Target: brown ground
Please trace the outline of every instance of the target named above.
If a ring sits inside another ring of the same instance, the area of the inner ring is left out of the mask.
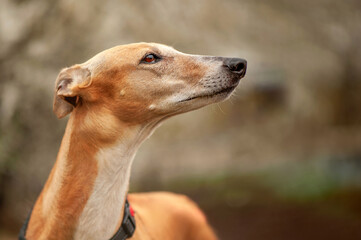
[[[313,239],[324,240],[350,240],[361,239],[361,218],[342,217],[324,212],[317,205],[312,207],[292,205],[284,205],[277,203],[264,205],[258,204],[251,204],[241,207],[232,207],[220,204],[211,209],[205,209],[211,223],[214,227],[219,235],[220,239],[233,240],[297,240]]]

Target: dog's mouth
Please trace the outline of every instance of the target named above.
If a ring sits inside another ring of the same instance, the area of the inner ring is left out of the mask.
[[[217,96],[223,95],[227,95],[231,93],[236,87],[238,85],[234,86],[222,89],[223,90],[213,92],[211,93],[200,95],[198,95],[184,99],[178,102],[185,102],[190,101],[195,99],[204,98],[211,98]]]

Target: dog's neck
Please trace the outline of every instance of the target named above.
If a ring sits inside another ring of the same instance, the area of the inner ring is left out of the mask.
[[[142,142],[149,137],[160,121],[154,121],[148,124],[128,126],[119,124],[119,129],[114,130],[119,138],[114,142],[108,143],[106,138],[99,140],[95,133],[83,132],[84,122],[78,122],[72,115],[69,120],[56,162],[41,194],[36,203],[29,223],[27,235],[30,239],[77,239],[109,239],[117,231],[123,217],[123,208],[128,189],[131,165],[137,150]],[[99,148],[99,141],[106,144]],[[106,128],[100,130],[107,132]]]

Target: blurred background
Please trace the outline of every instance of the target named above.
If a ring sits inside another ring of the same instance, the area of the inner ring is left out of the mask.
[[[0,0],[0,239],[14,239],[22,223],[36,199],[54,163],[67,120],[57,120],[52,111],[52,96],[55,79],[61,68],[85,61],[100,51],[116,45],[142,41],[165,43],[185,53],[241,57],[248,60],[248,71],[234,95],[229,101],[176,117],[166,122],[144,143],[136,157],[131,178],[130,191],[149,191],[162,190],[183,193],[195,200],[206,213],[210,222],[221,239],[278,239],[361,239],[361,2],[357,0],[293,0],[209,0],[117,1],[77,0]]]

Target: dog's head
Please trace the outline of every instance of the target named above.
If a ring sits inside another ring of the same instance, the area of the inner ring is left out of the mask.
[[[227,99],[239,83],[240,79],[245,76],[247,64],[245,60],[236,58],[227,58],[193,55],[185,54],[165,45],[150,43],[139,43],[114,47],[102,52],[82,64],[73,66],[62,70],[56,81],[54,103],[54,112],[60,119],[73,111],[82,111],[107,112],[124,122],[134,124],[144,123],[154,119],[167,117],[199,108],[209,104]]]

